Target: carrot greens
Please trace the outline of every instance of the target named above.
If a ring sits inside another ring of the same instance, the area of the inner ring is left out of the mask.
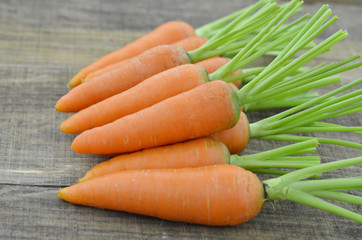
[[[330,118],[347,114],[351,114],[360,111],[362,98],[362,90],[360,89],[335,98],[334,96],[362,83],[362,79],[358,79],[337,89],[297,106],[275,115],[251,124],[250,125],[251,138],[260,138],[272,140],[277,140],[292,141],[305,140],[306,138],[302,136],[291,136],[290,134],[310,132],[330,132],[341,131],[352,132],[361,135],[362,129],[361,127],[347,127],[335,124],[324,123],[318,121]],[[327,143],[353,147],[362,149],[362,145],[356,143],[350,144],[346,142],[336,140],[318,139],[322,143]]]
[[[328,202],[322,199],[322,198],[362,205],[362,198],[357,196],[341,192],[341,190],[361,190],[362,182],[362,177],[354,177],[339,179],[330,179],[304,180],[314,175],[319,174],[333,170],[356,165],[362,164],[362,157],[357,157],[323,164],[295,171],[276,178],[263,181],[265,185],[266,199],[269,200],[288,200],[311,206],[317,208],[330,212],[358,222],[362,224],[362,215],[351,211]]]

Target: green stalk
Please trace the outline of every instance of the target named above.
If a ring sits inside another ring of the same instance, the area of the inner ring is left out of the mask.
[[[341,126],[339,127],[299,127],[298,129],[298,127],[288,131],[284,131],[285,134],[299,133],[312,132],[358,132],[362,131],[362,127],[349,127]]]
[[[250,60],[247,61],[247,63],[237,63],[233,67],[234,69],[242,67],[261,56],[273,50],[278,49],[282,45],[291,40],[296,33],[305,25],[305,21],[310,15],[306,15],[302,17],[291,23],[286,25],[283,27],[284,31],[280,31],[276,32],[269,37],[269,40],[273,40],[274,42],[262,46],[253,50],[256,51],[251,59],[251,56],[249,56]],[[254,37],[249,37],[242,41],[226,44],[214,50],[209,50],[203,54],[201,58],[206,59],[216,55],[222,55],[223,53],[233,51],[237,49],[238,52],[250,42]],[[238,32],[240,34],[251,33],[250,29],[253,29],[255,26],[255,24],[251,23],[252,28],[248,28],[244,27],[243,32]],[[267,19],[263,18],[263,22],[257,24],[264,25],[271,20],[273,16],[272,16]],[[295,24],[298,23],[299,25]]]
[[[230,155],[230,164],[236,165],[245,169],[254,169],[277,168],[303,168],[316,165],[320,163],[320,158],[316,156],[288,156],[291,155],[295,155],[311,153],[315,152],[316,147],[318,144],[317,140],[314,139],[306,141],[274,149],[259,153],[248,155]]]
[[[362,150],[362,144],[346,141],[341,140],[324,138],[316,137],[298,136],[286,134],[276,134],[278,135],[273,135],[261,137],[261,139],[270,140],[281,141],[296,142],[305,141],[311,139],[317,139],[319,143],[324,144],[330,144],[348,147],[354,148]]]
[[[329,38],[316,46],[316,47],[310,50],[277,71],[273,72],[271,76],[266,78],[256,86],[252,89],[250,89],[250,84],[254,82],[254,80],[258,80],[259,76],[263,74],[263,72],[247,85],[243,88],[237,92],[241,104],[245,104],[254,101],[255,98],[262,99],[268,96],[269,98],[272,94],[276,94],[296,87],[296,85],[287,85],[282,89],[272,89],[275,91],[271,93],[263,93],[258,90],[262,88],[264,92],[266,88],[269,89],[272,83],[289,75],[290,72],[295,72],[299,68],[317,56],[324,52],[323,48],[328,48],[345,37],[347,36],[343,32],[339,32]],[[302,85],[308,82],[308,80],[311,81],[315,80],[315,78],[309,79],[304,77],[303,82],[299,84]],[[268,66],[264,71],[267,71]],[[295,75],[294,79],[298,77]],[[318,79],[321,77],[315,77]]]
[[[244,19],[248,17],[250,15],[250,11],[251,9],[260,8],[261,6],[266,4],[266,1],[262,0],[261,0],[256,3],[252,5],[233,13],[214,21],[204,25],[200,27],[195,30],[197,36],[206,37],[204,38],[209,38],[213,35],[209,34],[213,32],[216,30],[218,30],[228,23],[235,19],[237,17],[241,15],[244,15]]]
[[[288,200],[293,201],[331,212],[358,222],[362,223],[362,215],[350,211],[331,203],[325,201],[313,195],[315,192],[333,189],[345,190],[358,188],[359,189],[362,183],[362,178],[333,179],[323,180],[310,180],[304,181],[302,180],[313,176],[314,175],[346,167],[362,164],[362,157],[359,157],[322,164],[302,169],[291,172],[279,177],[263,181],[265,188],[266,200]],[[349,195],[343,195],[343,200],[345,202],[353,202],[357,199],[355,198],[348,199]],[[337,196],[336,198],[342,198]]]
[[[304,192],[311,192],[321,190],[354,190],[362,187],[362,178],[341,178],[339,179],[332,179],[310,180],[306,180],[299,182],[293,183],[293,188],[296,189],[300,190]]]
[[[245,91],[248,92],[252,90],[261,80],[265,81],[264,78],[276,69],[280,68],[281,64],[291,57],[293,55],[286,55],[289,53],[295,53],[296,51],[292,51],[294,46],[294,50],[296,48],[295,46],[302,48],[300,45],[297,45],[298,41],[303,38],[303,36],[307,34],[309,28],[315,30],[319,27],[321,23],[318,23],[317,20],[328,7],[327,6],[323,6],[312,18],[304,27],[298,34],[273,61],[273,62],[266,67],[265,71],[258,75],[257,78],[250,82]]]
[[[302,110],[313,105],[317,104],[342,92],[352,88],[362,83],[362,78],[357,80],[356,80],[341,87],[312,100],[307,102],[303,104],[290,109],[263,120],[259,121],[259,123],[275,122],[292,114]]]
[[[242,70],[242,73],[237,75],[228,77],[224,79],[223,80],[223,81],[228,82],[233,82],[241,79],[243,80],[243,84],[246,84],[246,82],[244,82],[245,79],[251,76],[257,75],[258,74],[264,70],[264,67],[256,67],[254,68],[246,68]]]
[[[236,71],[239,67],[235,67],[236,63],[241,61],[245,59],[256,49],[268,40],[272,35],[291,15],[295,13],[296,9],[303,3],[298,3],[298,0],[293,0],[274,18],[270,22],[266,27],[262,30],[250,41],[248,45],[241,50],[231,61],[222,67],[212,74],[210,75],[211,79],[222,79],[228,76],[232,73]],[[276,24],[275,28],[273,26]]]
[[[311,192],[308,193],[316,197],[321,198],[339,201],[355,204],[362,205],[362,197],[352,195],[337,191],[329,190],[320,190]]]
[[[328,118],[328,112],[330,112],[349,105],[357,102],[362,100],[362,90],[359,90],[352,92],[341,97],[329,100],[313,107],[297,113],[293,115],[277,121],[269,123],[267,127],[271,131],[273,131],[268,133],[271,134],[281,132],[305,125],[306,124]]]
[[[362,223],[362,215],[356,213],[331,203],[325,201],[312,195],[305,193],[301,191],[292,189],[288,189],[288,194],[285,195],[286,199],[292,201],[296,202],[316,208],[333,213],[340,216],[350,219],[357,222]]]
[[[249,33],[253,32],[257,28],[261,26],[255,23],[242,23],[243,18],[240,16],[227,25],[217,33],[214,37],[207,41],[204,45],[197,49],[193,51],[188,52],[190,58],[192,62],[197,62],[201,60],[204,53],[208,51],[213,50],[232,40],[236,41],[236,40],[245,38]],[[280,8],[275,4],[267,4],[266,8],[267,10],[265,13],[265,18],[268,18],[275,14],[275,11]],[[259,22],[267,23],[268,22],[263,20],[266,20],[261,18]],[[259,11],[265,11],[263,9]]]

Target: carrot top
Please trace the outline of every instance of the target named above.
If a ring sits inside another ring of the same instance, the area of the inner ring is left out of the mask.
[[[290,134],[313,132],[326,132],[339,131],[350,132],[358,134],[362,134],[362,127],[347,127],[335,124],[320,122],[318,121],[330,118],[355,113],[361,111],[362,91],[361,89],[348,93],[338,97],[334,97],[334,96],[362,83],[362,79],[359,79],[352,82],[332,91],[321,96],[308,101],[302,104],[275,115],[251,124],[250,125],[250,134],[252,138],[260,138],[272,140],[293,141],[302,141],[309,138],[302,136],[295,136]],[[326,143],[352,147],[362,149],[362,144],[354,143],[331,139],[317,138],[320,143]]]
[[[322,53],[330,50],[333,45],[346,37],[347,33],[341,30],[307,51],[298,57],[291,58],[301,50],[328,27],[339,19],[335,16],[328,20],[332,12],[326,5],[322,6],[312,18],[307,22],[301,25],[295,30],[265,45],[263,45],[280,27],[287,18],[296,10],[299,5],[298,1],[293,1],[288,5],[291,9],[287,14],[288,8],[286,7],[262,30],[229,62],[213,73],[209,75],[210,80],[222,79],[227,82],[235,81],[243,75],[244,77],[254,75],[252,80],[247,83],[244,87],[237,91],[239,102],[245,111],[255,108],[263,108],[277,106],[289,106],[295,104],[302,103],[317,96],[318,95],[311,95],[308,91],[315,88],[339,82],[340,78],[333,75],[361,66],[362,62],[346,65],[359,58],[359,55],[340,62],[327,65],[323,64],[304,72],[303,66]],[[249,73],[228,77],[232,73],[248,64],[255,59],[269,51],[274,47],[285,41],[289,42],[281,52],[267,67],[263,68],[251,69]],[[304,98],[296,100],[295,95],[301,95]],[[263,104],[271,99],[274,102],[269,102],[264,105]],[[294,102],[287,101],[294,97]]]
[[[357,177],[330,179],[326,179],[306,180],[306,179],[318,174],[341,168],[362,164],[362,157],[357,157],[323,164],[302,169],[292,172],[276,178],[263,181],[266,195],[266,200],[288,200],[311,206],[320,209],[333,213],[358,222],[362,224],[362,215],[351,211],[328,202],[321,198],[327,199],[355,204],[362,205],[362,197],[356,196],[346,193],[341,192],[341,190],[361,190],[362,182],[362,177]]]
[[[315,152],[318,142],[316,139],[311,139],[309,140],[273,149],[254,154],[244,155],[237,155],[235,154],[230,156],[230,164],[238,166],[255,173],[283,174],[287,173],[290,171],[284,169],[292,169],[304,168],[320,164],[320,156],[294,156],[297,155],[307,154]],[[282,167],[284,170],[281,170]]]
[[[270,25],[269,22],[275,22],[283,18],[279,27],[292,15],[296,13],[302,3],[298,3],[298,0],[294,0],[289,4],[281,7],[271,2],[260,1],[260,4],[253,6],[249,9],[241,14],[225,26],[217,31],[207,42],[198,49],[188,52],[191,62],[197,62],[211,57],[220,55],[233,50],[239,49],[245,45],[258,31],[266,26]],[[277,38],[283,33],[279,32],[278,34],[270,34],[264,37],[264,41],[259,43],[259,47],[268,40]],[[303,16],[303,20],[299,20],[292,24],[284,26],[285,30],[291,28],[307,18]],[[253,11],[257,11],[253,15],[249,16]],[[266,32],[266,30],[262,30],[262,32]],[[255,51],[256,48],[252,50]],[[254,41],[260,40],[258,39]]]

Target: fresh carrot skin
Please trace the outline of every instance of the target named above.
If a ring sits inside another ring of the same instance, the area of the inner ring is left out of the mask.
[[[208,73],[212,73],[217,68],[229,61],[229,59],[223,58],[214,58],[207,61],[206,65],[204,60],[198,64],[186,64],[175,67],[155,75],[143,81],[139,84],[125,91],[108,98],[74,114],[64,121],[61,125],[60,130],[69,134],[76,134],[114,121],[120,118],[151,106],[163,100],[189,90],[208,81],[207,73],[199,66],[203,66]],[[235,87],[234,90],[238,90],[234,85],[230,85]]]
[[[236,94],[228,84],[222,81],[212,81],[175,96],[167,99],[141,111],[124,117],[106,125],[86,131],[76,137],[72,143],[72,147],[75,152],[80,153],[106,154],[115,153],[124,153],[183,141],[207,136],[219,131],[231,128],[238,122],[240,115],[240,106]]]
[[[226,146],[222,142],[214,140],[210,138],[201,138],[195,140],[159,147],[142,150],[128,154],[124,154],[98,164],[88,171],[83,178],[78,181],[80,182],[88,180],[121,171],[129,170],[142,169],[173,168],[198,167],[219,164],[229,164],[229,158],[230,154]]]
[[[206,138],[202,138],[190,141],[148,149],[128,154],[124,154],[113,158],[108,161],[103,162],[97,165],[87,172],[83,178],[78,181],[82,181],[119,171],[134,169],[167,168],[198,167],[217,164],[228,164],[230,154],[234,154],[241,153],[249,143],[250,135],[249,123],[245,114],[241,112],[239,121],[234,127],[213,134]]]
[[[232,128],[217,132],[209,136],[210,138],[223,142],[229,150],[231,154],[237,154],[243,152],[249,143],[250,137],[250,133],[249,122],[246,115],[241,110],[240,114],[240,118],[237,124],[233,127]]]
[[[202,37],[196,36],[192,36],[183,39],[173,44],[182,48],[186,51],[191,51],[196,49],[203,45],[207,40],[207,39]],[[87,75],[83,80],[83,82],[85,82],[95,77],[97,77],[101,75],[116,69],[120,67],[126,60],[127,59],[120,61],[107,66],[97,70]]]
[[[55,107],[56,110],[62,112],[76,112],[81,110],[103,100],[126,90],[138,84],[144,80],[156,74],[164,71],[173,67],[189,63],[191,62],[186,52],[180,47],[173,45],[162,45],[148,50],[134,58],[127,60],[127,64],[123,64],[120,68],[90,80],[76,88],[72,89],[58,101]]]
[[[165,71],[155,75],[135,86],[125,91],[97,103],[74,114],[62,123],[60,129],[63,132],[72,134],[79,133],[92,128],[105,125],[125,116],[151,106],[163,100],[189,90],[207,82],[209,80],[205,70],[198,66],[193,64],[186,64]]]
[[[184,22],[180,21],[172,21],[161,25],[152,31],[120,49],[113,52],[99,59],[95,62],[88,66],[84,68],[69,82],[69,86],[72,87],[79,85],[86,76],[91,73],[110,64],[134,57],[142,53],[147,50],[157,46],[167,44],[171,44],[184,38],[196,35],[195,34],[195,31],[192,26]]]
[[[214,72],[227,63],[231,60],[231,59],[223,57],[213,57],[199,62],[194,64],[201,66],[202,67],[210,74]],[[241,88],[242,84],[242,80],[240,80],[232,82],[237,88]],[[234,73],[230,75],[232,76],[237,75],[241,73],[241,71],[239,70]]]
[[[193,168],[167,169],[128,170],[93,179],[62,189],[58,192],[58,196],[66,201],[76,204],[146,215],[168,220],[216,226],[235,225],[248,221],[259,213],[264,203],[264,193],[262,184],[255,174],[233,165],[213,165],[208,167]]]

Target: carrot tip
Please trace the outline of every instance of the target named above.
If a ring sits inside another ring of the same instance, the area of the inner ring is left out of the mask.
[[[70,126],[69,125],[67,122],[67,120],[65,120],[60,126],[60,131],[61,131],[68,134],[74,134],[78,132],[75,132],[73,128]]]
[[[91,73],[90,75],[88,75],[84,78],[82,79],[82,83],[86,82],[87,81],[92,78],[92,77]]]
[[[76,75],[69,81],[68,86],[72,88],[77,86],[82,83],[82,80],[84,76],[83,76],[84,74],[79,73]]]
[[[58,197],[64,200],[65,200],[66,196],[66,193],[64,193],[64,189],[66,188],[64,188],[58,191],[57,192]]]
[[[86,181],[88,178],[85,176],[83,177],[79,179],[78,178],[78,183],[80,183]]]

